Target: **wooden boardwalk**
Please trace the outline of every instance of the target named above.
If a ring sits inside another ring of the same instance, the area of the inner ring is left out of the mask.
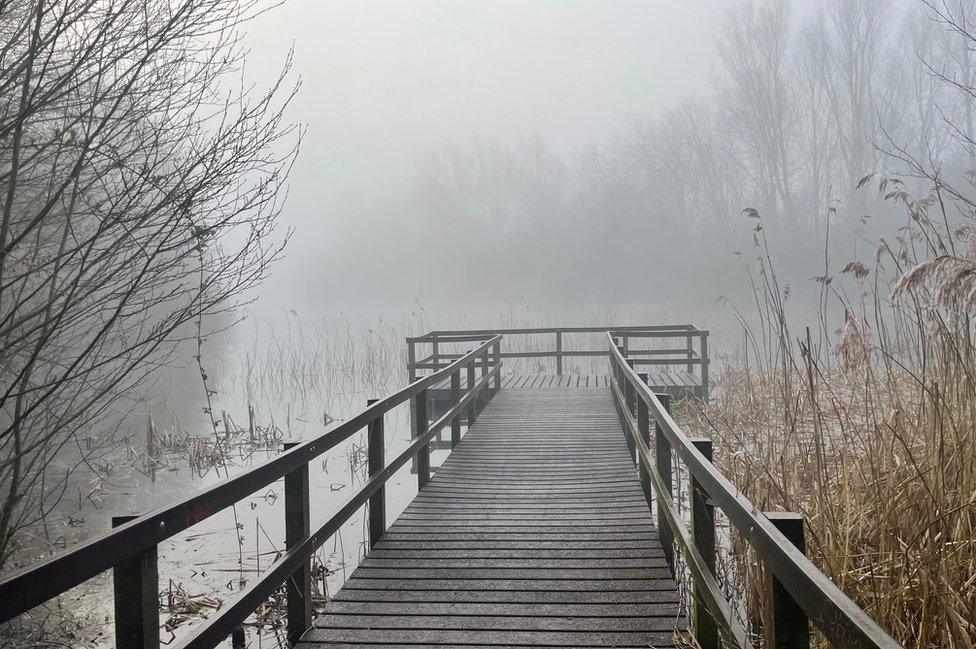
[[[767,646],[810,647],[812,626],[833,646],[903,649],[805,556],[804,520],[797,512],[761,512],[713,463],[711,440],[689,438],[669,414],[672,398],[709,398],[707,332],[690,325],[652,325],[604,330],[602,349],[564,343],[563,336],[599,333],[601,328],[579,327],[432,333],[408,340],[408,384],[367,404],[362,410],[247,470],[121,524],[109,531],[0,577],[0,625],[112,569],[115,639],[119,649],[159,649],[159,544],[283,479],[285,551],[207,617],[189,628],[173,649],[210,649],[246,643],[244,624],[272,598],[287,604],[282,637],[302,649],[428,647],[599,647],[750,646],[749,630],[724,592],[753,592],[754,582],[720,583],[717,577],[717,512],[728,524],[752,548],[726,547],[747,563],[749,575],[760,565],[767,576],[756,595],[771,604],[762,621]],[[318,618],[312,618],[312,556],[367,505],[370,552]],[[310,519],[310,470],[322,456],[365,430],[368,479],[351,490],[328,517],[313,526]],[[389,479],[413,464],[421,491],[392,526],[386,528],[386,490]],[[411,443],[387,458],[385,422],[401,406],[411,410]],[[555,374],[505,375],[505,359],[554,359]],[[607,357],[607,376],[563,374],[565,359]],[[503,351],[503,342],[506,335],[554,335],[554,347]],[[457,446],[432,477],[431,450],[452,444]],[[680,597],[668,566],[678,558],[689,587]],[[652,496],[661,542],[646,504]],[[416,344],[430,346],[430,355],[417,356]],[[674,490],[675,477],[684,475],[685,489]],[[475,422],[461,438],[462,421]],[[694,624],[686,630],[684,604]],[[630,448],[640,466],[640,485]],[[670,347],[644,341],[671,340]]]
[[[608,387],[501,389],[434,476],[369,553],[305,635],[298,647],[518,647],[666,647],[675,645],[675,629],[684,629],[675,584],[667,568]]]

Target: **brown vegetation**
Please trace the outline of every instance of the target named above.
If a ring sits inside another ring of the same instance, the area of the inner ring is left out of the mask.
[[[971,256],[945,262],[951,252],[964,253],[959,231],[947,230],[941,216],[945,207],[935,193],[918,202],[903,194],[893,198],[906,208],[907,223],[895,245],[880,244],[872,266],[854,262],[843,268],[848,277],[815,277],[822,289],[818,324],[794,329],[787,288],[779,285],[770,254],[760,233],[756,321],[743,320],[741,348],[728,356],[716,382],[719,397],[713,405],[686,404],[681,416],[688,430],[707,434],[717,441],[716,461],[759,508],[802,512],[807,523],[808,553],[822,570],[899,641],[910,647],[971,647],[976,640],[976,370],[971,321]],[[753,580],[760,578],[749,565],[743,538],[733,538],[732,571]],[[760,588],[744,590],[746,617],[761,618]],[[828,324],[843,319],[844,326],[833,330]]]

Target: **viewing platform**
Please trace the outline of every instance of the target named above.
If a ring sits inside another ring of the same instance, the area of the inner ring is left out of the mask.
[[[900,646],[805,556],[805,524],[797,513],[760,511],[712,462],[714,450],[709,439],[689,438],[669,414],[672,399],[709,399],[707,333],[690,325],[436,332],[408,340],[408,383],[311,439],[286,446],[283,454],[13,574],[0,581],[0,624],[105,571],[114,570],[116,646],[120,649],[159,649],[157,545],[283,478],[285,552],[173,646],[179,649],[209,649],[231,638],[233,647],[244,647],[243,623],[273,595],[287,603],[283,622],[288,642],[303,649],[441,647],[666,647],[686,645],[690,633],[699,648],[750,647],[758,625],[768,648],[809,648],[814,626],[833,646],[895,649]],[[368,461],[363,481],[324,522],[309,520],[309,474],[320,456],[365,429]],[[336,595],[316,615],[312,608],[311,555],[365,506],[368,520],[367,552]],[[748,561],[762,563],[765,584],[723,584],[737,575],[719,574],[717,518],[751,548]],[[386,482],[409,462],[417,477],[418,495],[388,527]],[[405,404],[411,409],[411,442],[393,458],[387,458],[386,414]],[[760,620],[745,620],[724,595],[731,588],[760,588],[769,608]],[[452,451],[438,468],[430,466],[432,448]],[[552,348],[531,344],[540,336],[552,338]],[[418,358],[417,349],[426,345],[431,353]]]

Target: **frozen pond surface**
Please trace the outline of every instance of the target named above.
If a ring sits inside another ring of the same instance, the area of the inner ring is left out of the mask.
[[[271,565],[284,547],[283,480],[279,480],[261,489],[232,508],[225,509],[160,544],[159,555],[161,640],[168,641],[181,637],[216,606],[237,593],[239,588]],[[280,443],[274,448],[231,454],[222,465],[200,472],[189,467],[186,458],[177,453],[159,455],[162,468],[151,471],[144,469],[145,456],[115,458],[109,471],[103,465],[88,494],[80,490],[77,498],[66,497],[61,504],[62,513],[52,517],[47,534],[57,543],[110,528],[112,515],[147,512],[249,469],[281,451]],[[364,481],[365,432],[359,433],[310,464],[310,510],[313,529],[324,520]],[[78,641],[97,647],[113,647],[111,572],[102,574],[50,604],[82,621]],[[327,596],[339,588],[365,551],[366,516],[361,509],[317,552],[315,577],[319,592]],[[416,481],[408,464],[387,483],[388,515],[391,521],[416,494]],[[386,440],[389,456],[410,442],[405,411],[388,417]],[[280,644],[276,629],[247,627],[249,646],[274,648]]]

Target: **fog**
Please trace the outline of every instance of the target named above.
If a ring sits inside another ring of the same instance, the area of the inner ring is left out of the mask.
[[[283,556],[283,479],[309,463],[315,519],[363,502],[380,458],[430,453],[424,440],[451,418],[451,448],[458,439],[462,404],[468,426],[495,389],[600,387],[634,436],[650,420],[623,402],[645,388],[671,394],[678,425],[716,441],[715,465],[763,511],[803,511],[812,560],[908,646],[957,646],[972,634],[973,588],[973,320],[976,297],[976,9],[966,0],[284,0],[172,0],[112,3],[26,1],[0,14],[0,299],[0,577],[105,531],[116,513],[145,512],[246,471],[304,439],[309,445],[249,476],[254,495],[226,508],[244,486],[166,510],[184,523],[133,523],[79,558],[110,549],[117,564],[157,545],[168,582],[163,625],[179,642],[219,609],[255,575]],[[115,641],[108,575],[87,581],[67,569],[56,615],[23,615],[0,635],[26,646],[57,643],[98,649]],[[526,413],[568,426],[557,438],[599,460],[609,493],[635,477],[630,467],[604,467],[605,455],[565,397],[539,396],[535,406],[511,406],[490,446],[541,470],[560,457]],[[315,554],[320,610],[366,553],[364,510]],[[631,367],[651,370],[638,383],[602,327],[587,340],[571,339],[573,325],[700,326],[620,334]],[[534,477],[498,498],[535,506],[546,492],[574,500],[576,469],[568,466],[553,490]],[[413,338],[437,329],[548,328],[504,337],[468,354],[474,336]],[[263,647],[283,632],[283,599],[274,595],[248,632]],[[723,589],[751,607],[754,564],[723,562]],[[419,482],[404,465],[388,486],[392,502],[405,507],[431,468],[417,458]],[[672,444],[681,439],[656,398],[640,398]],[[44,602],[50,564],[17,580],[42,585],[24,602]],[[473,529],[522,529],[522,521],[488,514]],[[389,629],[429,630],[425,622],[397,620]],[[629,545],[631,524],[611,523]],[[506,456],[496,476],[517,475]],[[686,440],[675,457],[697,457]],[[463,372],[467,404],[456,401]]]
[[[468,249],[463,255],[452,254],[437,243],[442,224],[431,224],[421,237],[430,243],[424,250],[397,251],[405,232],[423,221],[413,198],[422,160],[431,151],[495,141],[507,147],[536,137],[571,167],[578,152],[592,142],[602,141],[630,115],[658,114],[683,97],[708,92],[716,58],[715,36],[728,9],[740,3],[730,0],[668,2],[291,2],[264,14],[249,27],[249,75],[260,79],[275,74],[289,48],[294,47],[294,72],[301,76],[302,87],[286,115],[308,127],[292,174],[283,221],[296,232],[283,260],[276,266],[254,310],[267,314],[289,307],[311,316],[358,308],[396,313],[418,301],[427,306],[458,307],[525,299],[547,303],[572,303],[576,297],[570,283],[539,286],[537,263],[518,272],[518,257],[492,261],[475,235],[449,240]],[[584,265],[594,272],[594,259],[571,258],[545,245],[558,232],[517,233],[519,252],[553,267]],[[640,298],[622,285],[597,301]],[[476,280],[469,286],[455,286],[447,279],[458,274]],[[464,258],[479,263],[475,273],[463,270]]]
[[[295,234],[250,311],[269,318],[288,310],[314,318],[354,312],[394,316],[421,307],[454,319],[463,312],[475,319],[516,304],[563,312],[643,304],[702,314],[724,296],[738,303],[751,300],[750,267],[767,236],[776,267],[801,303],[820,291],[809,279],[837,273],[849,260],[869,260],[882,236],[893,238],[904,223],[904,210],[882,199],[874,182],[857,190],[858,181],[869,174],[916,173],[919,160],[958,178],[960,148],[952,128],[965,103],[949,80],[969,63],[951,33],[923,3],[830,1],[802,3],[700,0],[693,2],[291,2],[264,13],[248,25],[249,79],[258,84],[275,76],[290,52],[301,88],[284,116],[307,129],[290,178],[281,225]]]

